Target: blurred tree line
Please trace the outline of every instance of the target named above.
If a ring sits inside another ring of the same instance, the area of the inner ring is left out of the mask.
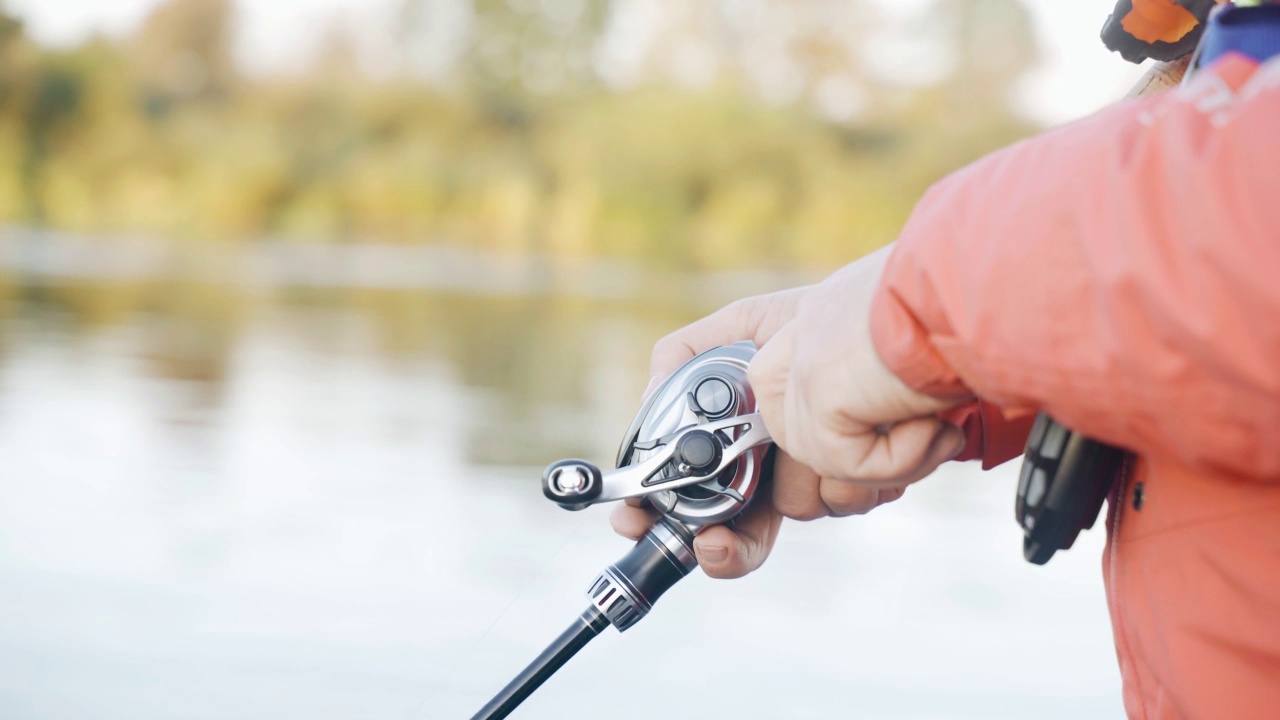
[[[232,59],[234,8],[229,0],[169,0],[128,39],[93,39],[69,50],[36,45],[13,16],[0,15],[0,222],[103,235],[144,232],[174,242],[244,242],[285,236],[322,242],[451,243],[513,252],[630,257],[697,268],[832,265],[892,240],[916,199],[931,182],[977,156],[1033,130],[1009,112],[1008,93],[1037,56],[1028,18],[1017,0],[941,0],[903,32],[888,36],[873,4],[854,0],[713,0],[679,3],[638,0],[403,0],[390,44],[399,61],[392,71],[369,72],[361,63],[356,40],[336,22],[305,73],[250,76]]]

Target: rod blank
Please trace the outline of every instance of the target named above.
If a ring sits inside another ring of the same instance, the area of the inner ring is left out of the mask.
[[[572,657],[605,628],[609,626],[609,621],[593,605],[583,612],[579,619],[563,632],[533,661],[479,711],[471,720],[500,720],[506,717]]]

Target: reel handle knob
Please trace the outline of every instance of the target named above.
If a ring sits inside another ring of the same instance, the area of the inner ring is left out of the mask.
[[[596,465],[582,459],[564,459],[551,464],[543,471],[542,484],[544,496],[564,508],[570,510],[580,510],[587,507],[600,497],[603,489],[602,472]]]

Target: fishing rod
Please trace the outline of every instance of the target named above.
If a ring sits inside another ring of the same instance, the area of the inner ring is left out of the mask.
[[[605,471],[585,460],[567,459],[548,465],[541,478],[544,496],[567,510],[580,510],[598,503],[639,498],[659,513],[659,518],[626,555],[600,573],[588,590],[589,607],[559,636],[471,719],[498,720],[506,717],[572,657],[611,624],[620,632],[631,628],[649,613],[657,599],[697,566],[692,540],[700,528],[732,521],[747,507],[759,488],[771,439],[762,421],[747,376],[747,367],[757,348],[748,341],[705,351],[676,370],[647,398],[624,437],[617,456],[616,469]]]

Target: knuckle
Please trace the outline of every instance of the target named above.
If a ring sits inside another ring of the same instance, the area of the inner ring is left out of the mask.
[[[846,459],[842,464],[842,473],[846,479],[866,486],[880,488],[899,487],[908,483],[917,464],[899,457],[891,457],[881,448],[872,447]]]
[[[650,357],[651,370],[656,370],[666,359],[675,355],[683,350],[684,346],[681,337],[684,330],[678,330],[659,339],[653,346]]]
[[[747,368],[748,379],[754,386],[771,387],[781,384],[785,377],[785,369],[783,365],[785,353],[779,348],[779,344],[787,341],[776,336],[764,344],[753,357]]]
[[[751,324],[762,312],[767,311],[769,295],[756,295],[737,299],[724,306],[717,314],[723,315],[745,324]]]
[[[878,506],[877,502],[873,500],[864,500],[862,501],[832,506],[831,517],[844,517],[857,516],[866,514]]]
[[[724,316],[738,318],[747,316],[751,313],[754,299],[753,297],[747,297],[734,300],[725,305],[719,310],[714,313],[714,315]]]
[[[823,477],[844,483],[876,479],[868,476],[876,471],[868,462],[868,450],[866,442],[841,432],[824,424],[815,434],[815,467]]]
[[[881,488],[878,495],[877,506],[887,504],[895,501],[901,498],[905,494],[906,486],[896,486],[892,487]]]
[[[831,510],[831,515],[837,517],[844,517],[865,514],[879,505],[879,491],[873,488],[862,487],[838,480],[824,479],[822,483],[822,493],[824,501]]]
[[[815,475],[815,481],[825,478],[841,478],[843,474],[841,446],[825,441],[824,436],[829,433],[822,426],[812,427],[806,426],[804,430],[796,433],[796,438],[788,452],[794,460],[812,469]]]
[[[783,516],[789,519],[801,522],[809,522],[827,517],[830,513],[824,508],[813,506],[784,509],[779,508]]]
[[[786,429],[782,413],[770,402],[765,398],[757,397],[757,403],[758,411],[765,427],[769,433],[773,442],[785,451],[791,452],[786,433]]]
[[[826,517],[829,513],[817,493],[810,491],[803,496],[789,493],[780,493],[775,490],[774,503],[775,507],[782,516],[789,519],[802,522],[808,522]]]
[[[748,366],[747,371],[748,380],[752,387],[758,392],[769,386],[773,380],[772,375],[772,369],[767,367],[767,356],[759,352]]]
[[[818,486],[818,477],[810,472],[808,468],[798,464],[792,459],[785,462],[780,461],[775,464],[775,472],[770,498],[773,506],[781,516],[793,520],[806,522],[824,517],[827,510],[821,501]]]

